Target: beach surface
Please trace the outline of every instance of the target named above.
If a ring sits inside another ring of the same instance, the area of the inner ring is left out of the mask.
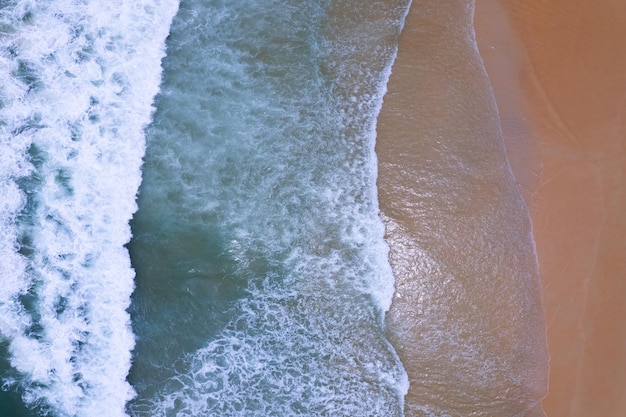
[[[549,392],[542,404],[548,416],[622,416],[626,414],[626,398],[622,395],[626,381],[626,327],[622,324],[626,313],[626,155],[626,135],[624,122],[626,89],[626,2],[615,0],[598,2],[534,0],[523,2],[484,0],[476,3],[476,30],[478,45],[496,95],[508,156],[531,212],[539,263],[550,356]]]
[[[414,0],[406,20],[377,128],[378,181],[381,215],[386,227],[386,239],[390,246],[390,260],[396,279],[396,291],[387,319],[389,338],[397,350],[411,382],[405,405],[406,416],[451,415],[509,417],[515,415],[542,416],[540,402],[546,393],[548,362],[538,271],[529,214],[507,160],[495,100],[474,39],[472,1]]]
[[[391,339],[401,355],[412,383],[407,399],[407,415],[423,415],[433,411],[464,412],[462,397],[452,386],[475,392],[472,383],[454,381],[455,370],[464,369],[445,348],[463,351],[470,345],[505,359],[507,353],[473,340],[458,345],[453,324],[441,325],[434,317],[444,318],[485,336],[490,330],[475,323],[492,325],[491,341],[501,330],[495,318],[521,321],[500,311],[495,317],[486,306],[474,301],[482,295],[470,294],[475,308],[458,315],[438,308],[438,303],[448,303],[452,312],[464,303],[455,291],[439,285],[452,277],[464,279],[464,289],[481,287],[476,258],[486,264],[501,265],[502,257],[494,256],[485,240],[477,239],[486,224],[498,221],[511,224],[503,200],[515,201],[515,192],[497,182],[497,175],[506,183],[507,173],[496,145],[502,136],[506,144],[506,157],[515,175],[515,189],[523,198],[532,218],[550,359],[549,389],[544,391],[547,366],[540,348],[534,362],[526,356],[512,358],[533,365],[523,385],[537,398],[548,392],[542,403],[547,416],[620,416],[625,414],[626,401],[620,391],[626,383],[626,330],[620,320],[626,316],[626,202],[625,185],[626,163],[624,130],[626,54],[626,5],[616,0],[599,3],[536,0],[524,3],[488,0],[477,2],[475,18],[476,40],[490,79],[481,79],[480,62],[470,49],[471,35],[466,22],[472,3],[415,1],[407,19],[379,123],[378,140],[380,204],[391,250],[391,262],[397,278],[397,292],[388,319]],[[478,167],[474,174],[493,189],[508,190],[480,203],[482,207],[496,207],[478,216],[472,215],[472,205],[486,189],[462,177]],[[501,246],[507,235],[523,236],[524,225],[491,235],[491,244]],[[532,260],[527,260],[504,274],[532,276]],[[540,346],[542,338],[531,332],[517,341]],[[445,344],[432,331],[433,327],[452,335]],[[494,89],[498,111],[489,108],[490,85]],[[524,320],[541,322],[536,307]],[[516,238],[517,249],[523,254],[528,243]],[[491,282],[507,279],[492,269]],[[447,376],[433,381],[442,391],[427,386],[437,374]],[[463,147],[463,139],[472,140],[474,153]],[[528,410],[526,415],[542,415],[540,406]],[[517,206],[508,214],[524,216]],[[499,400],[498,387],[487,390]],[[512,415],[500,404],[500,415]],[[481,407],[475,414],[492,412]],[[454,186],[463,183],[463,193]],[[427,341],[436,347],[425,349]],[[533,331],[542,331],[536,322]],[[466,85],[465,94],[457,86]]]

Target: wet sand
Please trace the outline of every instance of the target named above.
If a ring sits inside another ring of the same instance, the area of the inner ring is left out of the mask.
[[[478,0],[476,15],[477,40],[496,94],[509,158],[531,210],[539,262],[551,365],[548,395],[542,403],[548,416],[626,416],[626,397],[622,394],[626,383],[626,327],[623,323],[626,313],[626,150],[626,3],[620,0],[592,1],[544,0],[514,1]]]
[[[396,292],[387,319],[389,337],[403,361],[411,382],[405,409],[407,416],[443,415],[504,417],[542,415],[540,401],[546,393],[547,375],[547,353],[537,265],[529,215],[508,163],[493,94],[473,38],[473,2],[454,0],[414,0],[399,41],[399,49],[377,126],[378,183],[381,215],[386,226],[386,239],[390,246],[390,259],[396,278]]]

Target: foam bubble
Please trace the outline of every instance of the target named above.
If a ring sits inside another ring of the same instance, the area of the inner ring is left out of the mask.
[[[354,311],[354,304],[348,300],[331,300],[320,297],[303,296],[294,292],[281,294],[273,287],[271,296],[257,293],[253,300],[246,300],[239,304],[239,318],[227,326],[220,336],[201,349],[175,363],[177,374],[161,385],[162,389],[155,398],[143,400],[133,406],[136,411],[145,408],[158,415],[218,415],[226,416],[249,415],[365,415],[402,416],[403,392],[398,390],[399,381],[408,384],[401,367],[389,365],[398,361],[392,348],[371,322],[371,311]]]
[[[153,98],[160,83],[160,61],[164,54],[164,40],[178,5],[176,1],[71,1],[16,1],[0,11],[0,73],[2,135],[11,139],[0,143],[0,214],[3,290],[0,296],[0,334],[9,341],[10,363],[20,376],[13,379],[5,378],[5,384],[17,385],[27,403],[40,405],[60,415],[100,416],[105,409],[110,416],[124,416],[125,403],[135,395],[126,378],[134,343],[128,313],[134,275],[125,246],[131,237],[128,222],[136,208],[135,197],[141,178],[140,168],[145,145],[143,129],[151,118]]]

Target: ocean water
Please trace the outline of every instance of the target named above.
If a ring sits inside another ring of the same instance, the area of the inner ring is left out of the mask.
[[[390,306],[394,284],[377,203],[375,141],[376,121],[408,4],[404,1],[300,0],[171,1],[19,0],[0,3],[0,239],[2,288],[0,298],[1,379],[0,416],[27,416],[399,416],[409,381],[396,353],[385,336],[384,313]]]
[[[134,285],[134,274],[125,245],[132,236],[128,222],[136,208],[135,195],[141,179],[140,167],[145,146],[144,127],[151,121],[152,101],[158,90],[165,39],[177,4],[154,1],[135,2],[51,1],[4,1],[0,9],[0,197],[0,250],[2,286],[0,293],[0,341],[2,348],[2,415],[100,416],[105,408],[109,416],[125,416],[125,403],[135,395],[127,379],[134,339],[127,310]]]

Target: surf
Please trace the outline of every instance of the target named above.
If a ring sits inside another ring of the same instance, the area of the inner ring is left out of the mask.
[[[129,379],[139,394],[129,405],[131,415],[395,415],[401,415],[408,382],[400,361],[385,336],[383,320],[393,293],[393,282],[376,201],[375,123],[405,9],[397,5],[380,9],[355,2],[309,1],[257,1],[249,2],[183,2],[171,29],[163,79],[153,123],[148,130],[148,145],[138,211],[132,222],[133,239],[129,247],[138,278],[131,311],[138,340],[135,360]]]
[[[1,237],[3,290],[0,294],[0,335],[9,367],[2,372],[3,390],[17,392],[28,407],[62,416],[96,416],[106,409],[109,416],[125,416],[125,403],[136,394],[126,380],[134,341],[127,310],[134,285],[134,274],[125,245],[132,236],[128,223],[136,208],[135,196],[140,183],[145,141],[143,130],[151,119],[153,98],[158,90],[165,39],[178,2],[125,2],[15,1],[0,9],[1,132],[0,153]]]

